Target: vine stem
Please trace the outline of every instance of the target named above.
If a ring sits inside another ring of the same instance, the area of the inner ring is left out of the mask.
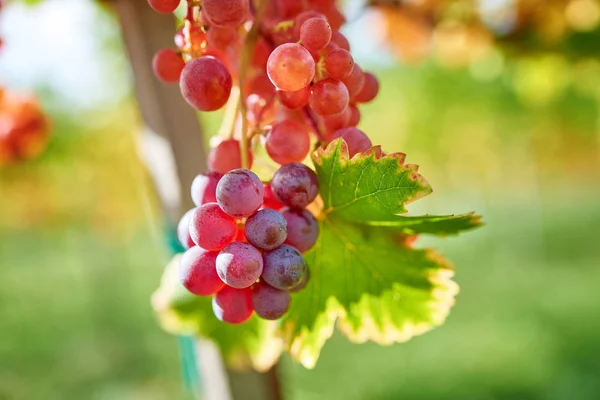
[[[248,151],[249,143],[247,135],[248,132],[247,106],[245,100],[244,85],[255,46],[260,36],[260,30],[262,19],[266,11],[269,0],[258,0],[258,5],[256,8],[255,18],[251,28],[247,35],[242,53],[238,75],[239,77],[240,107],[242,121],[240,147],[242,168],[249,169]]]

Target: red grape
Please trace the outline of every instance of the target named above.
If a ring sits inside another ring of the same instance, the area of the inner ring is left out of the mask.
[[[201,111],[214,111],[224,106],[229,98],[232,86],[232,79],[231,75],[223,63],[218,59],[211,57],[202,57],[189,61],[181,73],[180,86],[183,96],[190,105]]]
[[[313,215],[308,211],[304,209],[298,210],[291,210],[287,208],[281,211],[281,212],[287,223],[287,238],[285,243],[294,247],[303,253],[311,249],[316,244],[319,233],[319,226],[317,221]]]
[[[262,205],[264,196],[264,187],[258,176],[251,171],[243,169],[237,169],[229,172],[222,177],[217,186],[216,193],[217,201],[222,210],[229,215],[233,217],[240,218],[248,217],[255,213]]]
[[[352,111],[348,106],[343,112],[337,115],[328,117],[323,117],[323,122],[328,132],[334,132],[340,129],[348,126],[351,116]]]
[[[335,43],[338,47],[347,51],[350,51],[350,45],[347,39],[343,34],[336,30],[335,29],[332,33],[331,43]]]
[[[215,295],[212,301],[213,313],[214,311],[216,317],[221,321],[233,324],[240,324],[245,322],[251,317],[253,312],[252,299],[252,291],[250,288],[242,289],[237,289],[226,286]]]
[[[320,18],[326,20],[324,15],[313,10],[308,10],[301,13],[297,15],[295,19],[294,30],[294,39],[299,41],[300,37],[301,29],[303,23],[312,18]]]
[[[332,116],[342,113],[348,106],[350,97],[347,87],[341,82],[330,78],[326,78],[316,83],[312,86],[309,101],[311,108],[318,114],[322,116]]]
[[[191,197],[193,202],[197,206],[211,202],[216,202],[216,187],[223,174],[214,171],[197,175],[193,181],[191,187]]]
[[[365,81],[364,79],[364,84],[361,91],[352,99],[359,103],[366,103],[372,101],[377,95],[379,91],[379,83],[376,77],[372,74],[368,72],[364,74]]]
[[[291,299],[290,292],[282,290],[276,289],[264,282],[260,282],[253,286],[252,295],[252,303],[257,315],[264,319],[271,320],[276,320],[280,318],[288,311]]]
[[[291,92],[279,90],[278,89],[277,94],[280,103],[284,106],[290,109],[296,110],[305,107],[308,103],[310,92],[310,86],[307,86],[299,91]]]
[[[351,98],[359,94],[363,87],[365,82],[365,75],[360,67],[356,63],[350,75],[343,79],[342,80],[346,87]]]
[[[237,233],[237,225],[234,219],[223,211],[217,203],[207,203],[197,208],[191,216],[190,225],[190,235],[194,243],[206,250],[211,251],[219,250],[233,241]]]
[[[272,250],[283,244],[287,236],[287,223],[282,214],[277,211],[270,209],[263,209],[247,219],[244,229],[245,235],[249,243],[260,249],[267,250]]]
[[[240,40],[239,32],[236,29],[219,27],[220,26],[211,26],[208,30],[206,34],[206,39],[208,44],[212,47],[223,49],[231,45]]]
[[[274,250],[265,252],[263,255],[264,265],[261,280],[278,289],[283,290],[289,290],[300,284],[307,270],[307,265],[302,255],[296,248],[285,244]]]
[[[271,186],[270,184],[264,184],[264,193],[265,193],[264,197],[263,208],[267,208],[277,210],[279,210],[286,207],[282,204],[274,197]]]
[[[280,15],[284,18],[292,18],[306,9],[307,1],[305,0],[274,0]]]
[[[300,37],[303,46],[312,52],[316,52],[326,47],[330,42],[332,35],[332,30],[327,21],[322,18],[312,18],[303,23],[301,28]]]
[[[284,120],[273,125],[269,134],[268,134],[265,146],[268,154],[274,161],[282,165],[294,162],[299,162],[305,159],[310,150],[310,139],[309,132],[306,126],[298,122],[291,120]]]
[[[359,109],[354,105],[350,105],[349,108],[351,112],[350,120],[349,121],[348,125],[356,127],[359,123],[361,119],[361,115]]]
[[[250,244],[241,242],[233,242],[224,247],[218,254],[216,258],[216,270],[221,280],[230,287],[240,289],[249,287],[253,285],[261,275],[263,270],[263,260],[261,254],[255,247]]]
[[[163,49],[156,53],[153,59],[152,67],[155,74],[158,78],[167,83],[174,83],[179,81],[182,71],[186,64],[182,57],[175,51],[171,49]]]
[[[190,223],[192,215],[195,210],[195,208],[185,213],[183,217],[180,220],[177,227],[177,232],[178,238],[180,242],[185,249],[188,249],[195,246],[195,244],[190,235]]]
[[[271,186],[276,199],[283,204],[289,207],[299,209],[304,208],[314,200],[319,192],[319,183],[316,174],[308,167],[300,163],[290,163],[283,166],[276,171],[271,182]]]
[[[350,127],[336,131],[331,140],[342,137],[346,143],[348,147],[349,157],[352,157],[356,154],[361,153],[371,148],[372,144],[370,140],[365,133],[354,127]]]
[[[177,8],[179,6],[180,0],[148,0],[149,5],[156,11],[160,13],[173,13]]]
[[[349,76],[354,68],[354,60],[351,54],[346,50],[341,48],[337,48],[329,52],[325,58],[325,66],[330,76],[334,79],[340,80]]]
[[[267,63],[267,73],[272,82],[278,89],[288,91],[297,91],[309,85],[315,74],[315,63],[313,58],[309,51],[300,45],[293,43],[286,43],[276,48],[271,54]]]
[[[243,24],[248,17],[249,13],[249,0],[202,0],[202,14],[210,21],[211,25],[229,28],[235,28]]]
[[[219,277],[216,270],[216,264],[217,252],[209,252],[199,247],[192,247],[184,253],[180,261],[180,279],[183,286],[192,293],[199,296],[207,296],[215,294],[223,288],[225,284]]]
[[[219,173],[224,174],[235,169],[241,168],[241,153],[239,140],[229,139],[222,142],[216,147],[209,152],[207,162],[209,170],[215,171]],[[248,159],[249,167],[252,166],[253,159],[251,151],[248,149]]]

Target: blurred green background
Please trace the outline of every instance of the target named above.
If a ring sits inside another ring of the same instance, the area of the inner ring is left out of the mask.
[[[462,294],[445,325],[407,343],[388,347],[350,344],[339,335],[327,343],[316,369],[309,371],[283,357],[281,375],[287,399],[462,399],[550,400],[599,398],[600,394],[600,245],[600,62],[591,56],[572,58],[559,53],[526,54],[515,57],[494,55],[493,74],[480,73],[485,63],[476,68],[444,68],[432,59],[407,68],[396,62],[393,53],[382,49],[370,53],[357,41],[362,65],[381,74],[381,97],[364,107],[362,128],[388,151],[404,151],[434,187],[434,194],[411,206],[410,212],[449,213],[475,210],[484,215],[486,227],[458,238],[423,241],[419,245],[435,245],[455,263]],[[17,4],[7,9],[0,25],[7,46],[0,56],[0,82],[14,89],[36,89],[54,122],[53,136],[45,155],[33,161],[0,169],[0,399],[111,399],[186,399],[177,339],[159,330],[148,301],[169,258],[157,197],[136,150],[140,121],[115,16],[90,1],[57,0],[32,8]],[[207,133],[216,131],[215,116],[204,120]],[[72,72],[85,71],[76,79]]]

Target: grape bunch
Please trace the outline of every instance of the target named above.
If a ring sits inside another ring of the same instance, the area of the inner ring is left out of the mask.
[[[183,286],[192,293],[199,296],[213,296],[213,309],[217,318],[224,322],[238,324],[247,321],[255,311],[263,319],[274,320],[281,318],[288,310],[292,292],[300,290],[306,285],[308,278],[308,267],[301,253],[315,246],[319,231],[317,220],[305,208],[318,196],[319,186],[316,175],[311,169],[300,163],[291,163],[283,166],[276,172],[270,184],[263,184],[256,174],[246,169],[235,169],[223,175],[213,172],[197,175],[191,189],[191,196],[197,207],[187,212],[181,220],[178,227],[179,240],[187,249],[180,262],[180,276]]]
[[[367,135],[357,128],[361,118],[359,105],[373,100],[378,95],[379,85],[374,75],[363,71],[351,55],[348,40],[339,30],[346,20],[333,0],[186,0],[187,13],[174,38],[176,48],[158,51],[153,62],[153,69],[158,78],[167,83],[178,83],[184,99],[196,110],[206,112],[226,108],[219,140],[207,156],[208,172],[198,176],[192,185],[191,196],[197,207],[185,214],[178,226],[179,240],[188,249],[181,261],[181,281],[189,291],[199,296],[212,296],[215,315],[224,322],[243,323],[255,312],[262,318],[279,319],[288,309],[292,292],[299,290],[308,283],[308,270],[302,254],[314,246],[319,236],[319,224],[307,208],[320,193],[316,174],[304,164],[311,150],[339,138],[344,139],[350,158],[373,147]],[[263,184],[251,170],[260,146],[274,163],[261,162],[261,166],[278,165],[269,183]],[[157,12],[172,13],[180,4],[180,0],[147,0]]]

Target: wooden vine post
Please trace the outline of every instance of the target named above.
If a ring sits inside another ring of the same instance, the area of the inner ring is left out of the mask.
[[[184,212],[193,207],[189,194],[189,189],[194,177],[206,169],[206,150],[203,144],[202,134],[196,112],[184,101],[177,85],[165,85],[156,79],[151,68],[152,58],[158,49],[171,47],[175,28],[173,17],[154,12],[145,0],[111,0],[120,22],[135,81],[135,88],[142,116],[148,129],[142,138],[145,159],[153,176],[169,221],[174,226]],[[202,398],[208,400],[281,400],[281,393],[275,367],[265,375],[255,372],[235,372],[224,367],[220,354],[212,343],[199,340],[198,344],[197,359],[198,368],[201,372]]]

